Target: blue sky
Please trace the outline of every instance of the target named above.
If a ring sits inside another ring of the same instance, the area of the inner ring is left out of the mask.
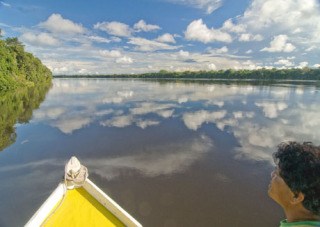
[[[16,36],[25,44],[26,49],[38,57],[56,74],[102,74],[155,72],[164,69],[169,71],[235,69],[254,69],[263,67],[267,68],[316,67],[320,67],[320,0],[162,0],[110,0],[106,1],[98,0],[87,1],[81,0],[73,1],[7,0],[0,2],[0,27],[4,36],[9,37]]]

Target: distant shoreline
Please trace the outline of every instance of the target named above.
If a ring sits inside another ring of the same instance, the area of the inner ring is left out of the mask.
[[[233,81],[238,82],[236,81],[250,82],[259,81],[264,82],[262,81],[269,82],[267,81],[273,82],[271,81],[284,82],[320,82],[320,79],[315,80],[313,79],[271,79],[273,80],[267,79],[235,79],[229,78],[225,79],[221,78],[182,78],[184,77],[179,78],[159,77],[148,78],[136,77],[126,77],[116,76],[112,77],[108,76],[95,76],[97,75],[92,76],[88,76],[88,75],[83,76],[75,75],[77,76],[65,75],[57,75],[52,77],[55,78],[60,79],[58,78],[65,79],[114,79],[118,79],[129,80],[133,79],[144,80],[169,80],[190,81]]]
[[[188,71],[184,72],[171,72],[163,70],[156,72],[152,73],[134,74],[112,74],[108,75],[104,74],[90,75],[53,75],[54,78],[99,78],[122,79],[158,79],[181,80],[226,80],[249,81],[277,81],[281,80],[304,81],[320,81],[320,68],[308,68],[306,67],[301,69],[300,68],[290,69],[268,69],[246,70],[235,70],[227,69],[229,70],[207,71],[198,71],[192,72]]]

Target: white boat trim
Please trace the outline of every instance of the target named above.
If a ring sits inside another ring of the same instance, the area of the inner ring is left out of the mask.
[[[124,224],[129,227],[142,227],[142,225],[120,206],[90,180],[89,181],[88,177],[84,183],[83,188],[90,194],[107,209],[114,215]],[[66,186],[62,181],[58,186],[48,198],[41,206],[35,214],[30,219],[25,226],[30,227],[41,226],[46,219],[50,214],[50,212],[54,209],[57,204],[64,196],[67,190]]]
[[[62,199],[66,192],[66,187],[64,183],[59,183],[59,185],[58,186],[36,212],[27,223],[25,226],[26,227],[30,227],[41,226],[46,219],[50,213],[61,199]]]
[[[106,208],[114,215],[123,223],[127,226],[130,227],[142,227],[142,225],[136,220],[119,205],[106,194],[91,181],[87,178],[83,186],[90,194]]]

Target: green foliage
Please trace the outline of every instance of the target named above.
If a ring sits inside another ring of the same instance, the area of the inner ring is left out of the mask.
[[[16,138],[16,134],[14,125],[18,122],[19,123],[28,123],[32,116],[33,110],[39,108],[40,103],[44,100],[45,96],[51,85],[46,85],[46,86],[27,88],[29,87],[25,87],[19,88],[14,91],[5,92],[0,95],[0,151],[7,147],[15,142]]]
[[[40,60],[31,54],[24,51],[24,47],[17,38],[8,38],[5,40],[0,39],[0,151],[14,142],[16,138],[16,135],[14,126],[16,122],[23,123],[28,122],[32,115],[33,110],[39,107],[40,104],[51,85],[52,74],[50,70],[42,64]]]
[[[8,38],[4,40],[0,40],[0,93],[7,91],[13,90],[19,87],[26,87],[41,86],[51,84],[52,73],[47,67],[43,65],[39,59],[35,57],[30,53],[25,52],[23,44],[16,38]]]

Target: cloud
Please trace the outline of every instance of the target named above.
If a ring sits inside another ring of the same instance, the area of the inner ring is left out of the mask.
[[[317,49],[317,46],[313,45],[309,47],[305,50],[305,51],[309,52],[313,50]]]
[[[228,51],[228,48],[225,46],[221,47],[223,48],[217,49],[216,48],[216,53],[220,54],[225,53],[229,52]]]
[[[188,26],[186,31],[185,32],[185,38],[188,40],[201,41],[199,42],[208,43],[217,41],[221,42],[225,42],[229,43],[232,42],[232,37],[227,33],[217,29],[212,28],[210,29],[203,23],[202,19],[198,19],[191,22]]]
[[[133,29],[134,28],[136,32],[144,31],[145,32],[157,30],[162,29],[157,25],[145,24],[147,23],[143,20],[138,21],[135,25],[134,23]]]
[[[222,46],[224,47],[213,49],[209,48],[208,51],[208,53],[216,55],[216,54],[220,55],[218,54],[224,54],[228,52],[229,51],[227,47],[226,46]]]
[[[90,169],[90,172],[97,174],[102,177],[110,180],[120,176],[125,172],[123,170],[137,171],[144,176],[149,177],[154,177],[162,175],[169,175],[177,173],[182,173],[195,163],[201,161],[208,153],[213,151],[215,147],[213,141],[208,137],[204,135],[201,135],[188,140],[178,141],[159,145],[145,146],[143,152],[126,154],[115,157],[93,158],[88,158],[82,163]],[[0,171],[3,172],[22,171],[27,172],[32,172],[32,174],[20,179],[21,178],[12,177],[10,183],[21,186],[22,185],[26,186],[31,189],[32,187],[29,179],[39,179],[41,178],[38,172],[43,174],[42,169],[49,170],[63,167],[64,160],[56,159],[49,159],[36,161],[32,161],[26,164],[25,163],[0,166]],[[54,183],[59,177],[55,175],[50,175],[53,171],[49,171],[50,173],[47,173],[47,178]],[[29,170],[39,169],[42,171],[31,171]]]
[[[272,156],[271,154],[279,142],[288,140],[303,141],[312,141],[316,144],[319,143],[319,134],[317,129],[320,124],[319,118],[317,117],[319,105],[317,104],[303,104],[301,99],[298,103],[294,102],[283,111],[277,112],[277,116],[266,122],[249,119],[243,119],[233,131],[235,136],[241,145],[236,151],[236,157],[240,158],[244,158],[252,160],[267,160],[273,163]],[[298,96],[302,92],[310,92],[310,90],[302,88],[304,90],[295,90],[294,94]],[[292,87],[285,91],[292,94]],[[275,102],[276,106],[277,102]]]
[[[59,40],[58,40],[50,35],[51,34],[45,33],[36,34],[29,32],[25,32],[27,33],[23,33],[20,37],[21,40],[28,43],[33,45],[48,46],[56,46],[60,44]]]
[[[117,42],[121,42],[121,38],[114,36],[110,38],[112,40],[110,41]]]
[[[67,108],[63,107],[52,107],[44,109],[41,111],[35,111],[33,116],[38,120],[51,120],[56,119],[61,116],[67,112]]]
[[[10,4],[2,1],[0,1],[1,5],[7,7],[11,8],[10,7],[12,6]]]
[[[187,51],[180,50],[179,52],[178,52],[180,57],[186,58],[190,56],[190,53]]]
[[[56,127],[61,131],[66,134],[70,134],[74,131],[82,128],[90,124],[91,123],[91,119],[88,117],[79,116],[75,117],[68,117],[59,119],[53,123],[52,122],[52,126]]]
[[[117,116],[100,123],[100,125],[107,127],[114,127],[123,128],[129,126],[133,124],[134,120],[132,116]]]
[[[131,113],[135,115],[143,115],[151,113],[154,113],[164,118],[168,118],[171,117],[174,111],[174,110],[169,109],[173,107],[173,105],[166,104],[162,104],[151,102],[144,102],[131,109],[130,110]]]
[[[211,70],[216,70],[217,68],[215,64],[213,63],[211,63],[208,65],[208,69]]]
[[[157,114],[162,117],[164,118],[168,118],[172,117],[172,116],[174,112],[174,110],[160,110],[162,111],[158,111]]]
[[[225,21],[221,29],[227,31],[237,33],[242,33],[246,31],[246,26],[242,24],[237,24],[237,25],[232,22],[232,19],[229,19]]]
[[[164,34],[158,37],[155,41],[161,42],[164,43],[176,43],[175,39],[174,38],[171,34],[167,33]]]
[[[287,67],[291,67],[294,66],[294,63],[288,59],[281,59],[274,63],[276,65],[282,65]]]
[[[89,40],[91,40],[98,43],[109,43],[112,41],[103,37],[97,36],[88,36]]]
[[[126,37],[130,37],[132,33],[132,29],[126,24],[119,22],[113,21],[111,22],[98,22],[98,23],[94,25],[94,29],[96,29],[107,32],[107,33],[115,36]]]
[[[122,56],[121,52],[117,50],[109,50],[111,51],[107,50],[100,50],[99,52],[101,56],[114,58],[118,58]]]
[[[196,8],[204,10],[208,14],[210,14],[217,9],[222,5],[222,0],[168,0],[168,1],[173,3],[185,5]]]
[[[263,40],[263,36],[259,35],[254,35],[247,33],[243,33],[245,34],[241,34],[239,38],[239,41],[242,42],[257,41],[261,41]]]
[[[116,59],[116,63],[127,64],[132,64],[133,63],[133,59],[127,56],[123,56],[123,57]]]
[[[241,56],[226,54],[211,54],[207,51],[203,53],[190,52],[183,49],[181,53],[184,57],[183,59],[179,53],[180,46],[168,45],[162,46],[144,45],[144,41],[140,43],[141,47],[136,45],[130,48],[138,51],[130,51],[115,49],[121,52],[121,57],[126,56],[130,57],[134,62],[128,67],[119,67],[119,65],[115,63],[115,58],[109,57],[111,53],[105,52],[106,56],[104,57],[102,53],[103,49],[97,49],[91,46],[80,46],[76,48],[68,46],[62,46],[49,51],[36,46],[28,47],[34,53],[42,59],[43,63],[52,69],[54,74],[74,75],[79,69],[87,69],[91,74],[98,73],[103,74],[107,73],[112,74],[143,73],[153,71],[157,72],[162,69],[173,71],[183,71],[188,70],[193,71],[207,69],[209,63],[214,63],[218,69],[226,69],[230,68],[235,69],[241,69],[251,67],[250,65],[259,65],[255,62],[260,62],[256,59],[249,64],[245,56]],[[185,62],[184,59],[191,59],[194,63]],[[168,50],[173,49],[176,51],[153,51],[156,50]],[[110,51],[113,49],[108,49],[106,50]],[[75,60],[74,56],[78,57]],[[159,42],[154,43],[159,44]]]
[[[319,1],[315,0],[304,1],[302,0],[254,0],[244,13],[239,19],[240,23],[246,25],[251,31],[260,31],[266,34],[277,34],[281,33],[290,34],[290,37],[297,42],[306,44],[313,43],[319,43],[320,25],[320,8]]]
[[[141,51],[148,51],[165,50],[171,50],[179,48],[177,46],[173,46],[163,43],[152,40],[150,40],[143,38],[137,37],[133,37],[131,38],[130,38],[128,43],[131,44],[135,45],[137,47],[134,49]]]
[[[277,37],[276,35],[270,43],[270,47],[266,47],[262,49],[261,50],[261,51],[272,52],[292,52],[292,51],[297,48],[292,44],[287,42],[288,38],[287,35],[278,35]]]
[[[213,141],[206,136],[202,135],[198,137],[184,142],[177,141],[175,143],[149,147],[145,147],[145,152],[137,154],[103,159],[87,159],[86,164],[91,171],[106,179],[112,179],[119,176],[123,173],[123,170],[134,170],[148,177],[153,177],[161,175],[167,175],[184,172],[186,170],[194,163],[204,158],[207,153],[211,151],[214,147]]]
[[[308,62],[304,61],[305,62],[300,62],[298,66],[298,68],[303,68],[308,66]]]
[[[101,126],[108,127],[113,127],[122,128],[130,126],[135,124],[138,128],[139,127],[143,129],[146,129],[147,127],[159,125],[160,123],[159,121],[144,119],[144,120],[136,118],[135,116],[131,115],[126,115],[128,116],[123,115],[121,116],[116,116],[104,121],[101,121],[100,124]]]
[[[211,112],[203,110],[198,111],[193,113],[187,113],[183,114],[183,120],[185,124],[187,127],[188,128],[192,130],[196,130],[201,127],[202,124],[211,122],[212,123],[217,123],[216,121],[220,120],[226,116],[227,112],[224,110]]]
[[[42,22],[38,25],[41,27],[46,29],[51,32],[55,33],[66,34],[80,34],[85,32],[86,31],[84,27],[80,24],[75,23],[70,20],[66,19],[65,19],[59,14],[53,14],[44,22]]]
[[[147,120],[138,120],[136,123],[137,126],[143,129],[144,129],[150,126],[155,126],[160,124],[160,122],[159,121]]]
[[[280,112],[288,108],[288,105],[286,103],[282,102],[271,102],[266,101],[262,102],[256,102],[255,105],[262,108],[264,113],[266,117],[270,118],[274,118],[278,117],[279,112]]]

